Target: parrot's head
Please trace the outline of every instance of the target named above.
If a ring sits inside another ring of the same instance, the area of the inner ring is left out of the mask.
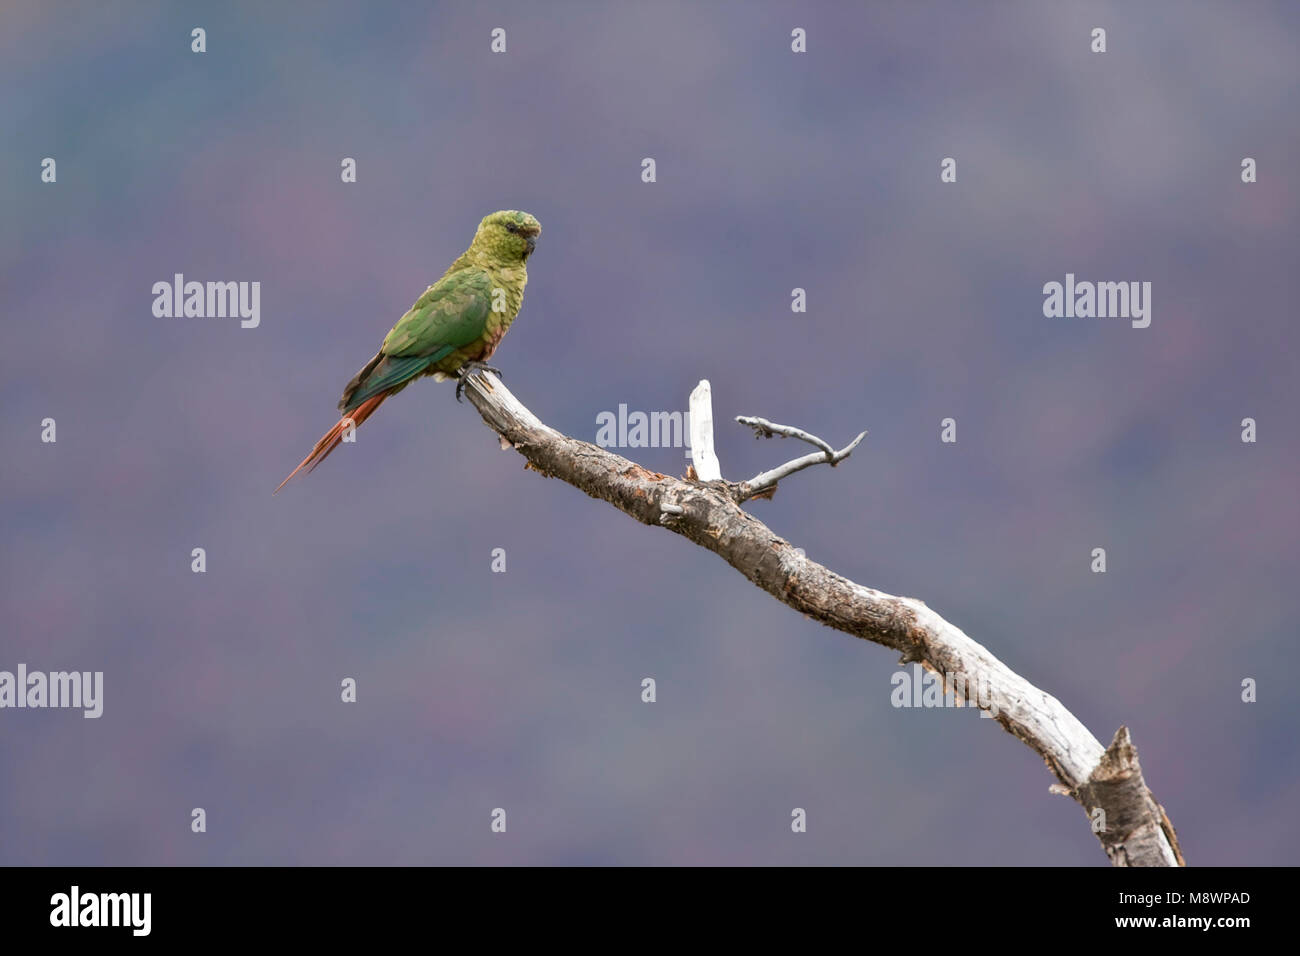
[[[502,265],[514,265],[526,261],[532,253],[541,230],[539,221],[529,213],[513,210],[503,210],[488,215],[480,223],[473,244],[481,254]]]

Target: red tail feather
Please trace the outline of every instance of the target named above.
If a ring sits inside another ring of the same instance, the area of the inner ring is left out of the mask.
[[[365,401],[351,412],[344,415],[316,444],[310,453],[277,488],[275,494],[304,468],[309,472],[328,456],[342,441],[345,428],[350,421],[356,429],[377,409],[388,395],[380,394]]]

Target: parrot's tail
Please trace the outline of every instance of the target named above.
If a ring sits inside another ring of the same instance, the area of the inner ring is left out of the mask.
[[[309,454],[277,488],[273,494],[280,490],[304,468],[309,472],[328,456],[343,440],[346,428],[350,425],[355,429],[361,425],[379,406],[388,395],[381,393],[366,400],[355,409],[343,416],[316,444]]]

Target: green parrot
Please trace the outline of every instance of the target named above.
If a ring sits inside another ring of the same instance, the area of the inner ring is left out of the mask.
[[[417,378],[432,375],[439,381],[458,376],[456,395],[458,402],[469,376],[479,370],[500,372],[484,363],[491,357],[520,311],[527,278],[526,264],[542,228],[536,217],[521,211],[505,210],[492,213],[481,221],[471,244],[435,284],[431,285],[389,331],[379,351],[348,383],[338,404],[342,416],[275,491],[304,469],[311,471],[341,443],[346,426],[359,427],[387,397],[399,392]]]

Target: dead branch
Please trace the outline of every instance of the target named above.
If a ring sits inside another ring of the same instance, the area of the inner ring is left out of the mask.
[[[738,504],[755,497],[770,497],[778,482],[789,475],[813,465],[825,463],[833,467],[850,455],[866,436],[866,431],[861,432],[855,439],[838,452],[821,438],[797,428],[773,423],[762,418],[742,416],[737,416],[736,421],[755,429],[756,437],[770,438],[775,435],[798,438],[821,449],[819,453],[809,454],[762,473],[735,487],[734,494]]]
[[[719,555],[753,583],[798,612],[838,630],[898,651],[902,663],[917,662],[942,680],[944,690],[973,706],[978,706],[1038,754],[1058,781],[1051,792],[1068,794],[1081,805],[1111,861],[1116,866],[1184,866],[1174,828],[1146,786],[1127,728],[1121,727],[1107,749],[1059,701],[1016,674],[981,645],[918,600],[890,595],[858,584],[813,561],[739,506],[760,493],[770,494],[778,480],[816,463],[837,464],[857,446],[865,432],[840,451],[804,431],[754,418],[739,419],[764,434],[782,434],[812,443],[819,451],[737,484],[722,480],[716,465],[699,456],[694,471],[717,476],[707,481],[661,475],[609,451],[562,434],[541,422],[494,376],[486,373],[472,377],[465,392],[487,424],[526,459],[526,467],[562,480],[615,507],[644,524],[666,528]],[[693,420],[697,404],[708,397],[707,382],[692,395]],[[712,453],[711,433],[706,448]]]

